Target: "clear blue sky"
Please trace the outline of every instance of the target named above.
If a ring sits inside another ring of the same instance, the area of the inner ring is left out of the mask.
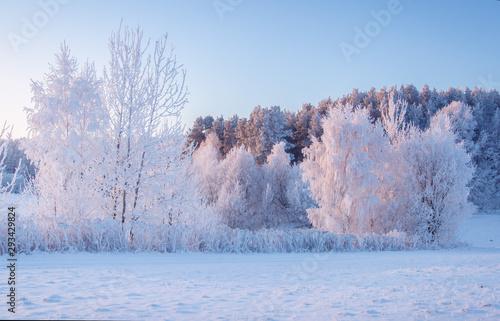
[[[229,117],[235,113],[246,118],[256,105],[267,106],[278,105],[294,112],[307,102],[314,104],[327,97],[335,98],[351,92],[354,87],[362,90],[412,82],[419,90],[425,83],[440,90],[450,87],[481,86],[487,89],[500,88],[500,1],[491,0],[473,1],[453,1],[401,0],[397,6],[394,1],[328,1],[260,0],[122,1],[44,0],[36,1],[0,0],[0,121],[15,125],[15,136],[25,136],[26,123],[23,107],[31,105],[30,79],[41,80],[64,39],[80,62],[90,59],[101,70],[108,60],[107,42],[111,32],[117,29],[122,18],[126,25],[142,27],[146,36],[155,39],[166,31],[176,50],[177,60],[185,65],[190,94],[183,118],[188,127],[199,114]],[[371,32],[370,42],[358,47],[348,62],[340,47],[342,43],[355,46],[356,27]],[[370,11],[387,10],[393,8],[389,21],[376,22]],[[41,3],[63,2],[55,14],[45,15]],[[35,18],[40,26],[36,33],[23,35],[23,27]],[[15,47],[10,39],[15,34],[27,40]],[[218,12],[214,4],[226,4],[230,10]]]

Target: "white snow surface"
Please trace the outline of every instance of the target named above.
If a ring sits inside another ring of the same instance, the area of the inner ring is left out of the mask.
[[[9,313],[5,302],[0,310],[0,319],[94,319],[153,320],[326,320],[500,320],[500,215],[475,215],[465,224],[461,232],[462,238],[469,246],[453,249],[391,252],[237,254],[177,253],[73,253],[57,254],[39,253],[18,256],[16,293],[17,299],[16,315]],[[7,291],[7,270],[4,266],[0,272],[1,287],[4,299]]]

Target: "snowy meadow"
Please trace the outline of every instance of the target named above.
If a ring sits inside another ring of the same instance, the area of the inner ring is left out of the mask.
[[[144,252],[128,253],[100,253],[74,252],[61,254],[40,252],[19,256],[19,289],[17,293],[19,304],[16,318],[41,319],[208,320],[222,319],[227,320],[363,320],[367,319],[384,320],[498,320],[500,316],[500,243],[498,236],[500,215],[477,215],[470,219],[460,233],[462,239],[471,245],[454,249],[374,252],[350,252],[242,254],[172,253],[165,254]],[[0,313],[2,319],[13,319],[3,308]],[[6,271],[1,269],[1,278],[6,279]]]

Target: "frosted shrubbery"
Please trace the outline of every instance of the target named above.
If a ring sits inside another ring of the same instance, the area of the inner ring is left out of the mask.
[[[186,251],[219,253],[276,252],[312,252],[369,250],[367,251],[405,250],[418,248],[422,245],[402,233],[390,233],[386,235],[368,235],[340,234],[314,229],[265,229],[254,231],[242,229],[233,229],[223,225],[205,228],[200,226],[186,225],[149,224],[144,222],[125,223],[123,228],[111,218],[101,219],[81,219],[78,224],[72,224],[52,218],[21,217],[17,223],[17,252],[27,254],[38,251],[49,252],[83,251],[94,252],[125,251],[182,252]],[[7,252],[6,233],[2,233],[0,245],[0,256]]]
[[[306,209],[315,205],[309,196],[307,185],[301,180],[301,170],[296,166],[290,165],[290,156],[285,151],[285,142],[275,144],[265,164],[258,166],[254,157],[243,145],[233,148],[223,159],[219,152],[220,144],[216,135],[212,132],[194,154],[195,172],[204,194],[204,205],[212,206],[215,211],[219,212],[224,223],[231,228],[236,228],[256,230],[262,228],[291,227],[304,227],[308,225],[306,214]]]

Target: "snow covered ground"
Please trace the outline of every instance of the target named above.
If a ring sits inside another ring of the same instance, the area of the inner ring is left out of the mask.
[[[463,240],[472,246],[456,249],[430,251],[299,254],[217,254],[195,253],[167,254],[156,253],[46,254],[20,255],[18,263],[17,312],[15,316],[7,311],[7,303],[0,310],[0,319],[24,318],[29,319],[78,319],[229,320],[286,320],[363,320],[367,319],[390,320],[500,320],[500,215],[479,215],[471,218],[462,232]],[[7,269],[3,267],[0,276],[2,293],[6,293]]]

